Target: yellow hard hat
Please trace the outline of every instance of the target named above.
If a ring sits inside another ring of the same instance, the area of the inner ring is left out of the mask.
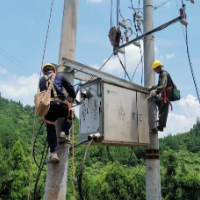
[[[43,75],[44,73],[44,69],[49,66],[53,68],[54,72],[55,73],[56,73],[56,69],[54,65],[55,64],[50,63],[46,63],[42,68]]]
[[[163,65],[159,60],[155,60],[157,61],[154,61],[152,65],[152,69],[154,69],[158,67]]]

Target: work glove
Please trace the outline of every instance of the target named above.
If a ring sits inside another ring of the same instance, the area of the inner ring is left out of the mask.
[[[157,96],[156,92],[157,91],[153,90],[150,92],[150,96],[153,96],[151,97],[156,96]]]

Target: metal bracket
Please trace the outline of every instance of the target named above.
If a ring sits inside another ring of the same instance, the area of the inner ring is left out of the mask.
[[[104,72],[100,71],[99,70],[82,64],[66,58],[63,58],[62,61],[63,66],[62,72],[65,72],[64,68],[67,67],[77,71],[77,72],[74,73],[74,78],[76,78],[76,79],[88,82],[91,78],[93,76],[97,78],[101,78],[107,82],[110,83],[112,83],[121,87],[123,87],[137,91],[145,94],[149,94],[149,93],[145,87],[135,84],[125,80]],[[59,67],[58,69],[60,70]]]

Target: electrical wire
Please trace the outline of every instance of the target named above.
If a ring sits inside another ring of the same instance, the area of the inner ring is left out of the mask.
[[[140,172],[143,166],[144,166],[145,160],[145,158],[141,166],[137,172],[134,176],[129,182],[128,184],[130,184]]]
[[[131,5],[133,10],[136,12],[135,8],[134,8],[132,0],[131,1]]]
[[[191,60],[189,51],[188,38],[187,25],[186,27],[186,44],[188,59],[189,63],[192,76],[196,91],[197,97],[200,104],[200,99],[199,92],[195,76]]]
[[[34,72],[31,68],[27,66],[19,60],[12,55],[6,51],[4,49],[0,48],[0,51],[2,51],[6,53],[8,55],[13,59],[17,61],[20,65],[23,65],[23,69],[26,70],[28,69],[29,71],[30,73],[30,71],[34,73]],[[25,67],[25,68],[24,69],[24,67]]]
[[[87,139],[88,140],[84,140],[78,143],[79,144],[74,144],[74,148],[78,147],[83,144],[87,143],[89,140]],[[70,152],[72,149],[72,147],[70,147],[69,150]]]
[[[44,149],[42,155],[42,157],[40,161],[40,165],[38,169],[38,172],[35,185],[34,190],[34,200],[38,200],[36,197],[37,188],[39,181],[41,173],[43,169],[44,165],[46,162],[45,160],[47,156],[49,147],[47,144],[47,141],[45,145],[44,144]],[[45,150],[46,151],[46,155],[45,152]],[[47,146],[47,150],[46,148]],[[45,157],[44,155],[45,154]]]
[[[30,75],[32,73],[24,67],[23,67],[20,65],[15,61],[6,55],[0,52],[1,56],[2,55],[10,61],[19,67],[25,69],[23,70],[27,72],[26,73]]]
[[[143,62],[143,58],[144,54],[143,56],[141,46],[139,47],[140,49],[141,60],[142,68],[141,81],[141,86],[143,83],[143,75],[144,67]]]
[[[124,64],[126,70],[126,53],[124,53]],[[126,73],[124,71],[124,79],[126,79]],[[125,52],[125,49],[124,50]]]
[[[141,59],[140,59],[137,66],[136,67],[133,73],[131,81],[132,80],[133,82],[133,79],[138,68],[141,62]]]
[[[183,26],[185,25],[181,25],[182,30],[184,39],[186,43],[186,39],[185,36],[186,38]],[[178,13],[179,15],[179,6],[177,0],[175,1]]]
[[[78,181],[79,179],[78,185],[79,193],[81,200],[84,200],[82,189],[82,180],[84,169],[85,164],[88,152],[89,149],[91,144],[93,143],[93,139],[88,143],[84,156],[83,161],[81,166],[80,175],[79,173],[79,177]]]
[[[117,6],[116,4],[117,9],[117,13],[116,11],[117,17],[116,16],[117,19],[117,26],[116,26],[118,29],[119,19],[119,0],[117,0]]]
[[[117,56],[121,65],[124,70],[124,72],[125,72],[127,76],[130,81],[131,82],[132,82],[129,76],[129,75],[126,70],[118,54],[117,55]]]
[[[113,12],[113,0],[111,0],[111,4],[110,13],[110,28],[114,27],[113,26],[113,22],[112,18]]]
[[[41,130],[44,123],[45,122],[43,122],[38,130],[38,131],[35,138],[34,142],[33,151],[33,157],[36,165],[40,170],[40,167],[38,163],[37,162],[35,155],[35,148],[38,136],[39,136],[40,130]],[[45,144],[46,146],[46,142],[45,140]]]

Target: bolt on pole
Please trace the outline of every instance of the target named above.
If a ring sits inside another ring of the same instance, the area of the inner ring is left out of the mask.
[[[161,185],[160,170],[159,151],[159,147],[158,134],[156,133],[151,133],[150,131],[150,143],[147,148],[146,153],[146,200],[161,200]],[[145,82],[144,80],[145,87],[155,85],[155,75],[154,71],[152,71],[151,67],[155,57],[154,52],[155,54],[154,45],[154,35],[150,35],[144,38],[144,76]],[[153,28],[153,11],[154,9],[153,4],[153,0],[143,0],[143,23],[144,33],[145,33],[152,30]],[[155,103],[152,101],[150,101],[149,106],[149,125],[150,129],[155,127],[156,125],[156,118],[157,114],[156,107]]]
[[[60,158],[60,162],[57,164],[48,164],[47,171],[45,189],[45,193],[44,200],[66,200],[67,188],[67,180],[68,166],[69,144],[59,144],[60,148],[58,152],[58,157]],[[60,46],[59,59],[59,64],[62,64],[62,58],[65,57],[73,60],[75,59],[76,43],[77,18],[78,10],[78,0],[64,0],[64,5],[63,16],[61,36]],[[73,84],[74,80],[74,74],[73,70],[70,70],[65,67],[64,71],[59,69],[64,67],[57,67],[57,72],[58,74],[61,70],[63,75],[67,78],[67,80]],[[61,131],[61,127],[64,119],[59,119],[56,123],[56,128],[57,136]]]

